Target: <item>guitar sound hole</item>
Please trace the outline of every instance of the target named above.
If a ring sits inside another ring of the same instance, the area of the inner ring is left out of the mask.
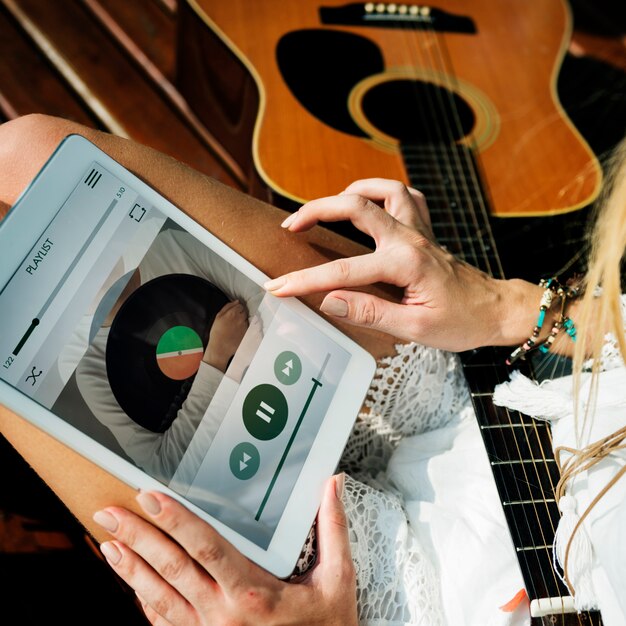
[[[362,107],[365,117],[380,131],[406,144],[450,144],[458,141],[470,133],[475,123],[475,117],[473,111],[466,101],[453,92],[437,85],[424,81],[404,79],[381,83],[368,91],[363,98]]]
[[[304,29],[286,33],[279,40],[276,51],[276,59],[284,81],[298,101],[314,116],[332,128],[359,137],[367,136],[357,125],[351,117],[347,107],[347,103],[351,89],[360,81],[369,76],[383,71],[384,65],[382,54],[378,46],[365,37],[346,32],[318,29]]]

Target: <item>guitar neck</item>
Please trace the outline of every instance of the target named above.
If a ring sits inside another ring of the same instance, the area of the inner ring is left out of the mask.
[[[464,353],[461,358],[472,401],[507,523],[510,531],[527,592],[531,600],[569,596],[570,592],[554,572],[552,546],[560,514],[554,496],[555,487],[559,479],[559,470],[553,455],[550,429],[546,422],[535,420],[518,412],[495,406],[492,397],[495,386],[509,379],[505,362],[507,351],[494,348],[486,348]],[[411,184],[422,191],[427,199],[434,233],[438,241],[454,254],[491,275],[503,277],[490,223],[486,195],[481,187],[479,171],[471,150],[465,145],[430,144],[403,145],[405,164]],[[558,615],[556,622],[551,619],[545,623],[582,624],[580,614]],[[586,615],[584,624],[601,624],[599,615]]]
[[[463,145],[439,143],[403,144],[402,149],[407,174],[412,185],[422,191],[427,198],[433,230],[439,242],[455,255],[484,271],[499,278],[503,278],[503,271],[498,256],[489,220],[489,214],[476,163],[471,150]]]

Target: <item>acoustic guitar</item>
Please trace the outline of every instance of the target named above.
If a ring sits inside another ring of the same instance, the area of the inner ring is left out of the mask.
[[[297,202],[338,192],[356,178],[379,176],[398,179],[421,189],[426,195],[436,236],[450,250],[495,277],[503,274],[490,223],[490,216],[553,215],[571,212],[590,204],[598,194],[603,174],[595,156],[562,110],[556,92],[556,79],[572,28],[567,4],[559,0],[472,0],[443,0],[435,5],[296,0],[187,0],[181,11],[184,24],[196,29],[199,21],[233,53],[258,88],[257,108],[250,124],[249,105],[238,104],[230,127],[250,128],[253,165],[268,188]],[[548,426],[523,415],[493,406],[491,397],[494,385],[509,378],[503,355],[492,349],[463,354],[463,363],[476,413],[537,624],[601,624],[599,615],[571,613],[570,593],[553,570],[552,542],[559,516],[553,493],[558,477]],[[226,66],[240,96],[251,91],[235,65]],[[182,47],[182,74],[205,65]],[[202,109],[195,87],[187,93],[199,114]],[[228,84],[212,66],[213,77]],[[221,61],[219,48],[210,48]],[[206,100],[213,107],[215,93]],[[226,94],[235,103],[237,94]]]
[[[260,94],[253,140],[254,165],[267,185],[284,196],[299,201],[337,193],[357,176],[380,176],[420,184],[411,173],[412,152],[417,145],[467,146],[480,161],[481,177],[489,191],[491,213],[500,216],[541,215],[567,212],[590,204],[597,195],[602,177],[596,158],[563,111],[556,92],[556,78],[571,33],[571,18],[563,0],[498,0],[446,0],[435,5],[365,3],[347,4],[341,0],[254,0],[187,0],[188,5],[232,50],[254,78]]]

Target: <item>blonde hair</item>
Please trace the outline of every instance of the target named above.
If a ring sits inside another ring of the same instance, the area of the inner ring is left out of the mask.
[[[586,419],[592,407],[597,387],[597,378],[601,365],[600,357],[606,332],[613,333],[622,356],[626,361],[626,340],[621,308],[621,274],[622,262],[626,248],[626,138],[614,151],[601,196],[597,205],[597,214],[591,235],[589,264],[585,280],[585,293],[580,305],[577,323],[579,340],[574,351],[575,396],[578,400],[580,389],[580,375],[584,363],[589,357],[593,358],[591,396],[587,403]],[[576,424],[579,435],[585,425]]]
[[[555,449],[555,456],[561,470],[561,477],[554,493],[558,502],[564,494],[569,481],[578,473],[586,471],[613,451],[626,449],[626,426],[600,440],[583,445],[588,436],[593,419],[599,380],[598,376],[602,365],[601,355],[606,333],[610,332],[615,336],[622,358],[626,362],[626,341],[621,303],[621,272],[626,246],[626,138],[614,151],[607,176],[597,208],[597,214],[591,235],[589,264],[585,280],[585,292],[577,315],[578,338],[574,353],[574,408],[575,430],[578,443],[577,448],[564,447]],[[574,536],[591,510],[604,495],[626,472],[624,465],[598,493],[580,516],[566,543],[563,562],[563,574],[568,586],[572,589],[568,575],[569,554]],[[585,361],[592,357],[591,383],[582,422],[579,415],[581,384],[581,375]],[[560,462],[560,452],[567,452],[572,456],[564,463]]]

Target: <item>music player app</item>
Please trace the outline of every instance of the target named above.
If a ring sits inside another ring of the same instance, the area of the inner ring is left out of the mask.
[[[280,301],[270,295],[96,162],[89,165],[75,188],[0,295],[0,318],[7,321],[0,342],[0,377],[112,451],[153,476],[262,547],[267,548],[349,360],[350,355]]]

